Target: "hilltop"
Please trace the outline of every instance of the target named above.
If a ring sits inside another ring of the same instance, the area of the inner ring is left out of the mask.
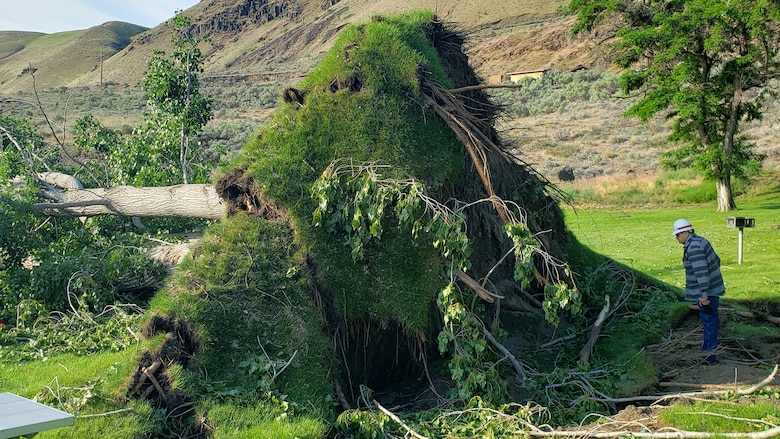
[[[31,70],[35,72],[37,86],[42,89],[67,85],[75,79],[94,72],[97,79],[96,85],[100,84],[100,64],[131,44],[133,38],[145,31],[145,27],[129,23],[112,21],[83,30],[47,34],[32,32],[0,31],[0,92],[7,93],[23,90],[29,91],[31,87],[29,77],[23,74]]]

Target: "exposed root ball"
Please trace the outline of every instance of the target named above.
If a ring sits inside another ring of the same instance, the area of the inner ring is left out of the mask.
[[[232,215],[240,211],[245,211],[251,214],[267,220],[278,221],[286,220],[286,216],[281,209],[261,193],[261,186],[251,177],[246,175],[244,169],[232,169],[229,173],[217,181],[215,185],[215,189],[228,204],[228,215]]]

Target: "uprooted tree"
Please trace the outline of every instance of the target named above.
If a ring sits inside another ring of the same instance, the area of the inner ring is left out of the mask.
[[[347,28],[324,59],[301,84],[287,90],[274,115],[247,143],[238,158],[225,166],[215,184],[152,188],[83,189],[74,184],[54,183],[55,174],[38,174],[39,181],[50,181],[42,193],[54,202],[36,204],[36,209],[47,214],[84,216],[105,214],[219,217],[152,301],[143,335],[159,342],[141,357],[126,393],[129,398],[146,398],[190,429],[219,430],[218,403],[252,407],[286,398],[301,412],[321,418],[332,416],[334,399],[346,410],[372,402],[370,392],[410,381],[430,390],[431,401],[419,403],[421,408],[436,406],[443,400],[467,400],[475,395],[496,402],[508,400],[534,371],[532,359],[523,358],[503,341],[511,338],[533,344],[540,342],[527,321],[559,323],[567,311],[577,314],[584,303],[603,313],[598,329],[609,315],[609,296],[583,297],[565,260],[573,247],[551,185],[503,147],[493,125],[496,111],[480,88],[462,50],[462,38],[426,12],[397,17],[376,17],[372,23]],[[560,360],[568,367],[586,367],[595,337],[581,354]],[[612,297],[615,307],[625,305],[625,297]],[[199,416],[180,409],[196,405]],[[441,369],[448,371],[443,388]]]

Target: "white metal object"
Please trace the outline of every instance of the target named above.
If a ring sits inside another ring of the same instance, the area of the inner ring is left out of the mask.
[[[0,393],[0,439],[15,438],[21,436],[32,435],[40,431],[75,425],[75,416],[65,412],[36,402],[8,392]]]

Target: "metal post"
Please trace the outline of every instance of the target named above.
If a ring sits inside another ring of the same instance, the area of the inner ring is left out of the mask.
[[[739,227],[738,238],[738,265],[741,265],[743,260],[743,234],[744,229],[743,227]]]

